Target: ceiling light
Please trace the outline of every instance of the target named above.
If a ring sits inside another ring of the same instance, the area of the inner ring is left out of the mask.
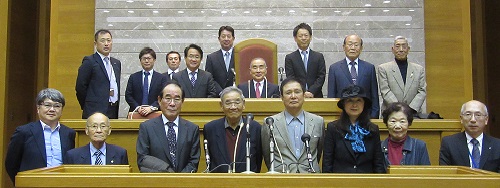
[[[365,10],[360,10],[359,12],[363,13],[367,11]]]
[[[130,10],[129,9],[128,13],[134,13],[134,11]]]
[[[392,1],[383,1],[384,4],[390,3]]]
[[[371,7],[371,4],[366,4],[363,6],[367,7]]]

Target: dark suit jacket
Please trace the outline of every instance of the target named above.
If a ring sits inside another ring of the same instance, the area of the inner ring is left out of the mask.
[[[206,124],[203,131],[204,137],[208,142],[208,149],[211,162],[210,169],[215,171],[212,172],[228,172],[228,166],[222,166],[214,170],[214,168],[223,164],[231,164],[233,157],[229,155],[229,151],[227,147],[225,123],[225,117],[220,119],[214,120]],[[261,134],[261,125],[255,121],[250,122],[250,153],[251,157],[250,162],[250,169],[254,172],[260,172],[262,161],[262,154],[260,134]],[[236,172],[241,172],[246,171],[246,143],[247,135],[245,126],[241,127],[241,131],[238,143],[237,142],[238,147],[235,151],[236,155]],[[246,122],[245,118],[242,122]]]
[[[200,157],[200,146],[199,127],[196,125],[186,120],[179,118],[176,155],[176,160],[177,164],[173,167],[168,145],[168,141],[166,136],[165,125],[162,119],[162,116],[148,120],[140,124],[136,148],[137,154],[137,162],[139,169],[144,167],[149,168],[143,165],[149,161],[144,161],[146,158],[151,157],[162,160],[168,164],[168,169],[163,170],[170,170],[176,172],[181,172],[188,173],[197,171]]]
[[[230,62],[229,69],[227,72],[226,69],[224,58],[222,53],[222,49],[217,51],[212,53],[208,55],[207,56],[206,62],[205,71],[210,72],[213,76],[214,79],[217,83],[216,88],[217,89],[216,93],[220,93],[221,90],[225,88],[233,85],[234,77],[234,75],[231,69],[235,67],[234,62],[234,50],[231,54],[231,58]]]
[[[143,92],[143,70],[137,72],[130,75],[126,89],[125,98],[130,107],[129,110],[131,112],[138,106],[140,106],[142,102]],[[158,72],[154,71],[152,75],[149,91],[148,98],[148,105],[156,107],[159,109],[158,96],[163,88],[163,87],[167,82],[167,77],[162,74]]]
[[[109,104],[109,96],[110,84],[106,69],[101,58],[97,52],[92,55],[84,57],[78,71],[75,89],[77,98],[82,110],[83,110],[82,117],[84,119],[96,112],[101,112],[106,114]],[[111,56],[110,61],[113,68],[117,83],[118,91],[118,100],[117,102],[119,105],[120,91],[121,62]]]
[[[450,136],[443,137],[441,144],[439,160],[439,165],[446,165],[471,166],[470,163],[468,145],[466,137],[465,132],[461,132]],[[483,139],[480,160],[479,168],[481,169],[500,173],[500,139],[484,134],[483,135]]]
[[[368,123],[372,126],[376,127],[376,131],[370,132],[370,134],[364,137],[363,141],[366,149],[366,153],[355,154],[352,148],[351,141],[345,139],[346,132],[340,128],[340,120],[337,120],[332,122],[328,123],[325,138],[322,168],[323,172],[332,173],[385,173],[386,171],[384,167],[384,157],[381,148],[380,136],[378,126],[372,123]]]
[[[373,118],[378,118],[380,109],[376,73],[374,65],[365,61],[358,59],[358,76],[356,81],[358,86],[362,86],[367,96],[372,101],[371,116]],[[348,86],[353,84],[350,72],[348,69],[347,63],[345,59],[344,59],[333,64],[329,66],[328,85],[328,98],[340,98],[342,90]]]
[[[279,98],[280,96],[279,86],[272,83],[270,83],[266,81],[264,81],[264,85],[263,88],[267,88],[267,92],[263,91],[261,91],[261,98]],[[253,80],[249,80],[249,82],[239,84],[238,87],[242,91],[245,98],[256,98],[254,83],[254,81]],[[250,91],[250,95],[249,97],[249,92]],[[250,86],[250,90],[249,90],[249,86]],[[267,93],[267,97],[266,95]]]
[[[307,74],[299,49],[285,56],[285,71],[287,77],[294,77],[307,83],[308,87],[308,91],[312,93],[315,98],[323,98],[322,88],[325,80],[326,73],[325,62],[323,54],[312,50],[310,50],[308,60]]]
[[[188,74],[187,69],[185,69],[173,75],[173,80],[177,81],[181,86],[186,98],[214,98],[218,97],[218,93],[216,91],[216,83],[213,79],[211,74],[198,68],[197,75],[197,79],[193,88]]]
[[[39,168],[46,167],[47,165],[47,157],[45,147],[44,133],[40,121],[36,121],[17,127],[10,140],[5,161],[5,168],[11,179],[15,184],[15,177],[18,172]],[[59,134],[60,138],[63,161],[65,160],[67,151],[75,147],[75,131],[67,126],[60,124]]]
[[[106,143],[106,165],[128,165],[128,158],[127,151],[123,148],[112,144]],[[67,153],[64,164],[91,164],[91,162],[90,145],[88,144],[85,146],[69,150]]]

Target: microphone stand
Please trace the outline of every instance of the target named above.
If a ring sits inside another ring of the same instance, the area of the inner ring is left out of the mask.
[[[268,172],[266,173],[275,174],[280,173],[276,171],[275,172],[274,161],[274,148],[275,146],[273,132],[273,125],[269,125],[270,127],[270,162],[270,168]]]
[[[236,84],[236,73],[234,68],[231,68],[232,71],[234,75],[233,80],[233,87],[237,87]]]
[[[247,123],[246,127],[247,131],[246,148],[246,171],[242,172],[243,173],[248,174],[255,173],[250,170],[250,162],[251,164],[250,157],[250,148],[251,146],[250,141],[251,135],[249,130],[250,124],[253,118],[253,115],[252,117],[250,113],[248,116],[247,114]]]

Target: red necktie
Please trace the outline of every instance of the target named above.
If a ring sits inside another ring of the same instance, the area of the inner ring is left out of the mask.
[[[256,84],[256,98],[260,98],[261,97],[260,88],[259,90],[260,84],[258,81]]]

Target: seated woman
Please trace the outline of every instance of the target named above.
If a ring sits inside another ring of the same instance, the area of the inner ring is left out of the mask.
[[[385,171],[382,151],[380,145],[380,135],[378,126],[370,121],[370,116],[371,102],[364,92],[361,86],[353,85],[343,89],[341,99],[336,105],[343,110],[340,119],[329,123],[325,134],[323,160],[322,167],[322,171],[328,173],[385,173]]]
[[[411,126],[413,119],[413,111],[406,103],[396,102],[391,104],[382,112],[383,120],[389,131],[389,136],[380,144],[385,157],[384,164],[386,168],[391,165],[430,165],[429,157],[425,142],[415,138],[411,138],[407,133],[409,126]]]

